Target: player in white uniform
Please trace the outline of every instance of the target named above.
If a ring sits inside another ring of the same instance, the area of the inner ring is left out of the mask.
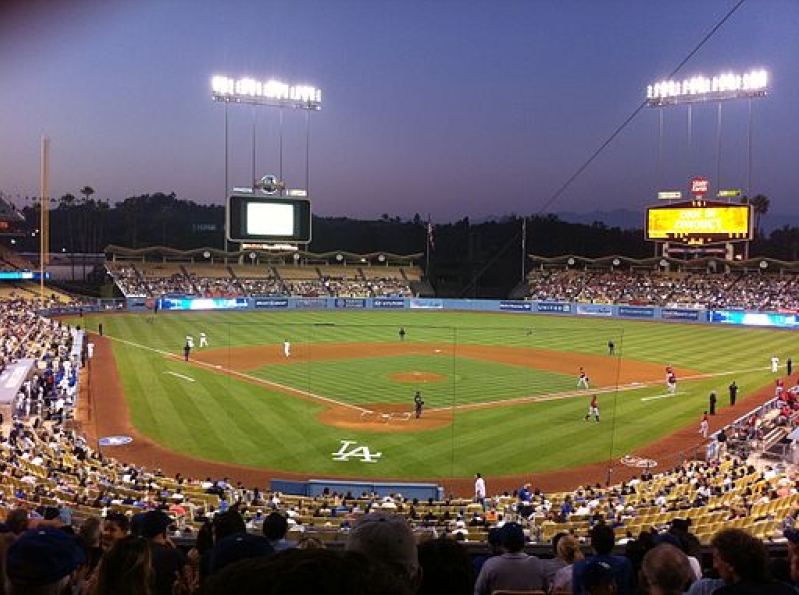
[[[577,387],[579,388],[581,387],[586,389],[590,388],[588,383],[589,381],[587,374],[581,366],[579,376],[577,383]]]
[[[778,372],[779,364],[779,359],[776,355],[771,358],[771,370],[774,374]]]
[[[194,341],[192,336],[191,335],[187,335],[189,336],[186,336],[186,343],[190,349],[193,349],[194,347]]]
[[[208,345],[206,334],[202,331],[199,335],[199,347],[207,347]]]
[[[288,358],[291,354],[291,345],[289,341],[285,340],[283,343],[283,348],[284,356]]]

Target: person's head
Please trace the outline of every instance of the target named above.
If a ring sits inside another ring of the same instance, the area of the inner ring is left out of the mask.
[[[406,519],[400,516],[375,511],[361,517],[350,532],[345,546],[345,550],[359,552],[375,562],[382,564],[412,592],[416,590],[422,579],[415,537]]]
[[[591,538],[591,545],[597,554],[610,554],[615,544],[615,535],[614,531],[609,525],[602,523],[593,526],[590,534]]]
[[[650,595],[679,595],[686,591],[694,577],[688,558],[680,549],[667,543],[663,543],[648,551],[644,557],[641,568],[641,575],[644,583],[648,586]]]
[[[385,567],[354,551],[339,551],[321,548],[304,549],[295,548],[282,551],[273,556],[252,558],[232,564],[208,579],[203,587],[203,595],[260,595],[265,592],[274,595],[296,595],[300,593],[316,593],[328,595],[405,595],[410,592],[385,571]]]
[[[246,532],[246,524],[240,513],[235,509],[230,509],[222,513],[217,514],[214,518],[213,522],[214,538],[217,543],[224,538],[234,534]]]
[[[726,584],[735,583],[744,580],[759,582],[765,580],[768,575],[768,553],[762,542],[742,529],[729,528],[721,530],[715,534],[711,540],[714,567]]]
[[[139,534],[146,539],[158,539],[165,538],[167,530],[173,521],[167,514],[160,510],[152,510],[147,512],[141,517],[139,527]]]
[[[608,563],[601,561],[589,561],[583,570],[582,577],[582,583],[586,591],[591,595],[614,595],[617,591],[617,586],[612,568]]]
[[[86,518],[79,527],[78,534],[86,547],[99,547],[100,545],[102,525],[102,519],[97,516]]]
[[[297,548],[302,549],[306,549],[325,548],[324,543],[319,539],[315,537],[305,536],[301,537],[297,544]]]
[[[210,573],[215,574],[230,565],[246,559],[272,555],[275,551],[266,537],[245,533],[231,535],[219,541],[211,551],[210,558]]]
[[[8,512],[5,523],[10,532],[18,535],[27,530],[29,523],[29,516],[28,511],[24,508],[15,508]]]
[[[272,512],[263,520],[262,530],[264,537],[271,541],[277,541],[285,538],[288,530],[288,520],[284,515],[278,512]]]
[[[423,570],[423,578],[416,595],[437,595],[441,593],[447,593],[451,595],[470,595],[473,591],[474,582],[473,573],[474,567],[469,553],[464,546],[457,542],[446,538],[439,538],[425,541],[419,544],[418,549],[419,562]]]
[[[520,524],[513,522],[509,522],[504,524],[501,530],[501,543],[503,548],[507,551],[513,553],[519,552],[524,548],[525,542],[525,537],[523,529]]]
[[[150,542],[146,538],[130,535],[125,535],[113,541],[110,547],[104,553],[97,571],[97,593],[112,593],[122,595],[149,595],[153,574]]]
[[[493,527],[489,529],[487,536],[487,541],[493,553],[500,553],[502,546],[502,532],[500,527]]]
[[[576,561],[581,560],[584,558],[580,545],[576,538],[570,534],[566,534],[559,539],[557,545],[557,556],[563,560],[568,564],[572,564]]]
[[[130,522],[128,518],[125,514],[117,512],[109,512],[106,516],[103,522],[101,541],[102,547],[107,549],[112,546],[114,542],[128,535],[130,528]]]
[[[551,540],[552,551],[555,556],[558,556],[558,545],[560,540],[565,536],[569,534],[563,531],[560,531],[553,536]]]
[[[85,552],[78,546],[75,536],[53,527],[24,531],[15,542],[10,546],[6,556],[6,572],[10,585],[10,595],[60,595],[71,583],[75,572],[86,560]]]

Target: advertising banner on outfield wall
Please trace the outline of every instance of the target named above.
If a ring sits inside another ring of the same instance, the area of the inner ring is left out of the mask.
[[[640,307],[618,306],[618,316],[637,318],[654,318],[655,310],[653,307]]]
[[[799,322],[796,315],[786,315],[756,312],[744,311],[717,310],[710,312],[710,322],[726,324],[737,324],[747,326],[769,326],[793,328],[799,326]]]
[[[248,298],[163,298],[158,301],[162,310],[224,310],[247,309],[250,307]]]
[[[536,311],[540,312],[557,313],[571,313],[571,304],[567,303],[553,302],[537,302],[536,305]]]
[[[699,310],[665,308],[661,310],[661,318],[665,320],[675,320],[698,321],[701,313]]]
[[[327,303],[324,298],[297,298],[294,302],[295,308],[300,309],[327,309]]]
[[[504,311],[524,311],[528,312],[532,310],[532,302],[516,301],[499,301],[499,310]]]
[[[415,298],[411,299],[409,304],[411,309],[443,309],[444,305],[443,300],[439,299],[423,298]]]
[[[270,309],[279,308],[288,308],[289,302],[288,298],[253,298],[253,304],[255,308],[266,308]]]
[[[372,304],[374,309],[403,309],[405,305],[405,300],[402,298],[374,298]]]
[[[366,300],[361,298],[336,298],[334,302],[334,307],[341,309],[362,309],[366,308]]]
[[[578,315],[597,316],[609,317],[613,315],[613,307],[609,305],[589,304],[576,304],[576,312]]]

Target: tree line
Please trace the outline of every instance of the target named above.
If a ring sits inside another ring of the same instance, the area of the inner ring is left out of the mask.
[[[621,229],[597,221],[589,225],[562,221],[555,215],[511,215],[494,220],[476,223],[465,217],[457,221],[430,225],[418,214],[408,219],[385,214],[377,220],[358,220],[345,217],[314,217],[312,240],[306,249],[316,253],[343,251],[363,254],[382,251],[397,254],[422,254],[419,264],[430,271],[431,282],[463,287],[476,277],[489,286],[507,286],[520,279],[524,258],[522,251],[522,232],[524,228],[524,253],[545,256],[572,254],[593,258],[611,255],[645,258],[654,255],[654,246],[645,240],[643,229]],[[108,200],[98,199],[93,188],[87,185],[75,194],[65,194],[50,207],[50,243],[52,252],[77,253],[99,253],[110,243],[134,249],[159,245],[184,250],[206,247],[224,249],[225,206],[206,205],[178,198],[174,192],[134,195],[112,205]],[[768,234],[758,233],[750,246],[750,255],[790,260],[799,260],[799,228],[786,226]],[[39,204],[33,201],[22,209],[25,219],[17,239],[17,250],[35,252],[39,250],[38,228],[40,220]],[[769,199],[759,194],[751,200],[758,230],[760,217],[768,211]],[[229,244],[228,250],[238,250],[238,244]]]

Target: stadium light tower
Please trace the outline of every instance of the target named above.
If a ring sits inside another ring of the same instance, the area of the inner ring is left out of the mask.
[[[216,75],[211,78],[212,96],[214,101],[223,102],[225,106],[225,196],[230,192],[229,173],[229,142],[228,105],[232,103],[276,108],[280,108],[279,139],[279,182],[283,183],[283,108],[306,110],[306,145],[305,190],[308,191],[310,174],[309,166],[310,158],[310,113],[321,110],[321,89],[308,85],[292,85],[273,79],[263,81],[248,77],[236,79],[225,76]],[[255,119],[253,119],[252,136],[252,187],[256,188],[258,181],[256,174],[256,132]],[[227,235],[224,236],[225,251],[227,252]]]
[[[735,99],[749,99],[749,109],[748,136],[747,142],[748,164],[747,195],[751,195],[752,145],[752,99],[765,97],[769,90],[769,76],[766,70],[758,69],[741,74],[729,72],[712,77],[696,76],[680,80],[664,80],[648,85],[646,102],[649,107],[665,107],[684,104],[688,104],[688,139],[690,156],[692,137],[692,104],[703,102],[717,102],[717,175],[716,184],[721,188],[720,174],[721,170],[721,118],[723,101]],[[659,115],[659,157],[662,169],[663,111]]]

